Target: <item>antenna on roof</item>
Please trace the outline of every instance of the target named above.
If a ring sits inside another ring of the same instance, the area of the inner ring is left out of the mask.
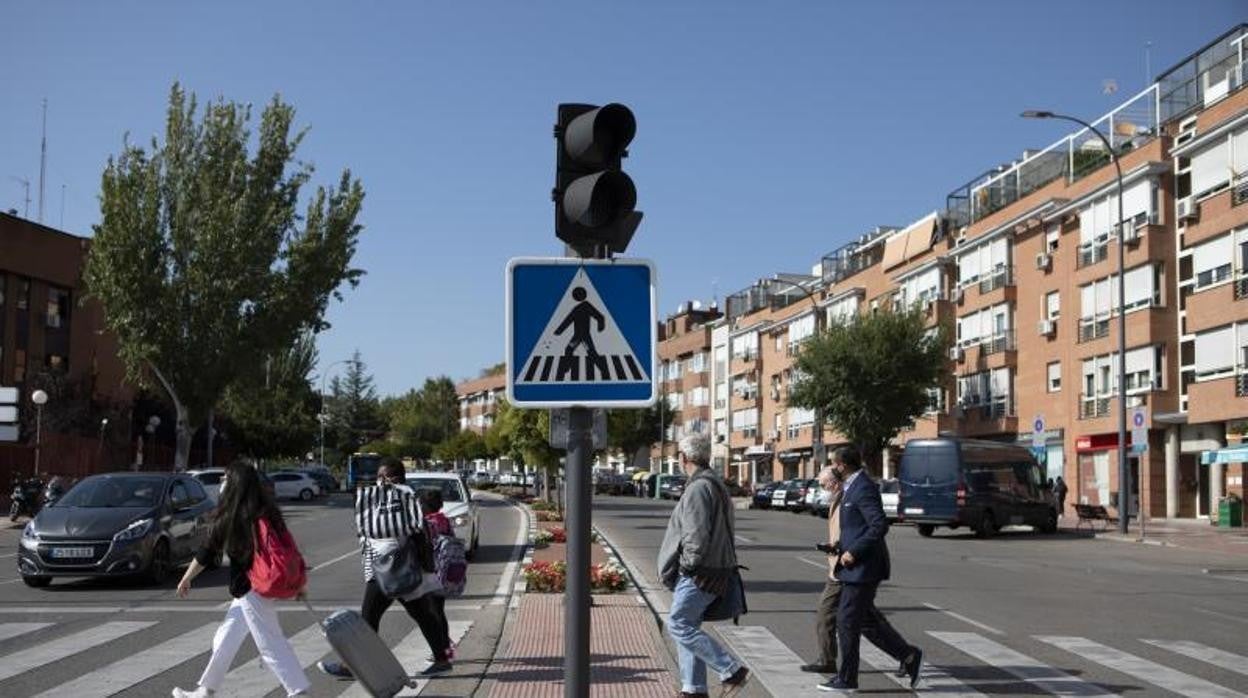
[[[41,158],[39,182],[38,221],[42,224],[44,220],[45,184],[46,160],[46,123],[47,101],[45,97],[42,102],[43,106],[42,133],[41,144]]]
[[[1153,81],[1151,71],[1151,51],[1152,41],[1146,41],[1144,47],[1145,69],[1145,86],[1149,85]]]

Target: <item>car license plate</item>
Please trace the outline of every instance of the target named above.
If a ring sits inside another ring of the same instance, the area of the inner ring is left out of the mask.
[[[920,507],[907,507],[904,511],[905,514],[910,515],[919,515],[924,514],[924,509]]]
[[[93,548],[89,547],[62,547],[58,548],[54,548],[51,553],[53,558],[89,558],[93,556]]]

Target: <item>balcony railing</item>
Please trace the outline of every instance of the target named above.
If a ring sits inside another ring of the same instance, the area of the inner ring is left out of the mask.
[[[1088,419],[1106,417],[1109,413],[1109,409],[1110,397],[1080,395],[1079,419]]]
[[[1241,372],[1236,377],[1236,397],[1248,397],[1248,372]]]
[[[1239,175],[1239,176],[1232,181],[1231,187],[1232,195],[1232,206],[1238,206],[1248,201],[1248,172]]]
[[[1079,331],[1078,342],[1081,343],[1105,337],[1109,335],[1110,322],[1108,318],[1103,318],[1099,319],[1081,319],[1079,326]]]
[[[1234,284],[1234,300],[1243,300],[1244,298],[1248,298],[1248,275],[1244,275],[1237,279]]]
[[[1098,263],[1107,259],[1109,246],[1108,241],[1100,241],[1089,244],[1080,245],[1077,263],[1077,268],[1083,268]]]
[[[986,356],[1007,351],[1013,351],[1017,350],[1015,330],[1007,330],[980,342],[980,350],[981,356]]]
[[[996,269],[987,276],[979,279],[979,290],[981,294],[988,293],[997,289],[1013,285],[1012,272],[1012,268],[1007,266]]]

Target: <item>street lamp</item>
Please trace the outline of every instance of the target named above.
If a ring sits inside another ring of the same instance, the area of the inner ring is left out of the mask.
[[[101,419],[100,428],[99,451],[101,454],[103,451],[105,431],[106,431],[109,421],[107,417]]]
[[[343,364],[353,363],[354,359],[341,360],[336,361],[328,365],[322,374],[320,384],[320,412],[318,416],[319,426],[319,440],[320,462],[321,467],[325,465],[325,459],[324,452],[325,448],[324,441],[325,424],[327,417],[325,411],[325,380],[333,367]]]
[[[815,475],[825,464],[825,449],[823,436],[824,416],[822,408],[817,406],[814,410],[811,436],[812,440],[812,459],[815,464]],[[777,275],[773,275],[769,282],[774,283],[780,283],[796,289],[803,293],[811,302],[814,315],[815,332],[816,336],[822,333],[824,329],[824,318],[818,305],[818,301],[813,293],[800,284],[782,279]]]
[[[1074,117],[1041,110],[1027,110],[1020,115],[1024,118],[1066,120],[1080,125],[1097,136],[1104,146],[1115,167],[1118,204],[1117,241],[1118,273],[1118,316],[1117,320],[1118,336],[1118,413],[1119,497],[1118,501],[1119,517],[1119,533],[1124,534],[1128,533],[1129,504],[1128,465],[1127,461],[1126,428],[1127,417],[1125,369],[1126,337],[1125,308],[1125,264],[1123,184],[1121,167],[1117,153],[1107,138],[1097,129],[1087,122]]]
[[[36,406],[37,417],[36,426],[36,443],[34,469],[34,477],[38,478],[40,467],[41,445],[41,423],[43,406],[48,402],[48,395],[43,389],[36,389],[31,395],[31,400]]]
[[[148,442],[154,442],[156,437],[155,436],[156,432],[160,425],[162,420],[158,415],[153,414],[149,419],[145,429],[149,436]]]

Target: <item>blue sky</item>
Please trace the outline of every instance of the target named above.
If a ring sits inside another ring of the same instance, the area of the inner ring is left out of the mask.
[[[311,128],[300,155],[317,166],[316,183],[331,183],[346,166],[362,179],[367,193],[357,265],[368,271],[361,284],[328,313],[334,328],[319,338],[323,365],[361,351],[383,393],[401,393],[433,374],[467,378],[503,357],[503,270],[508,257],[560,253],[552,228],[553,122],[557,102],[625,102],[636,112],[639,130],[626,165],[646,216],[628,255],[653,258],[659,270],[659,312],[668,315],[683,300],[721,298],[774,271],[807,271],[819,256],[879,224],[904,225],[943,205],[945,194],[984,170],[1063,136],[1061,124],[1018,119],[1024,108],[1049,108],[1093,119],[1146,86],[1145,42],[1155,75],[1248,16],[1240,0],[1066,2],[388,2],[216,2],[211,3],[116,2],[9,2],[0,29],[0,207],[23,209],[23,189],[14,176],[38,183],[40,100],[49,100],[45,223],[60,227],[64,184],[64,230],[86,235],[97,220],[99,172],[126,132],[144,142],[161,129],[169,87],[176,80],[200,96],[263,104],[277,91],[298,109],[298,122]],[[1105,79],[1117,80],[1118,94],[1103,94]]]

